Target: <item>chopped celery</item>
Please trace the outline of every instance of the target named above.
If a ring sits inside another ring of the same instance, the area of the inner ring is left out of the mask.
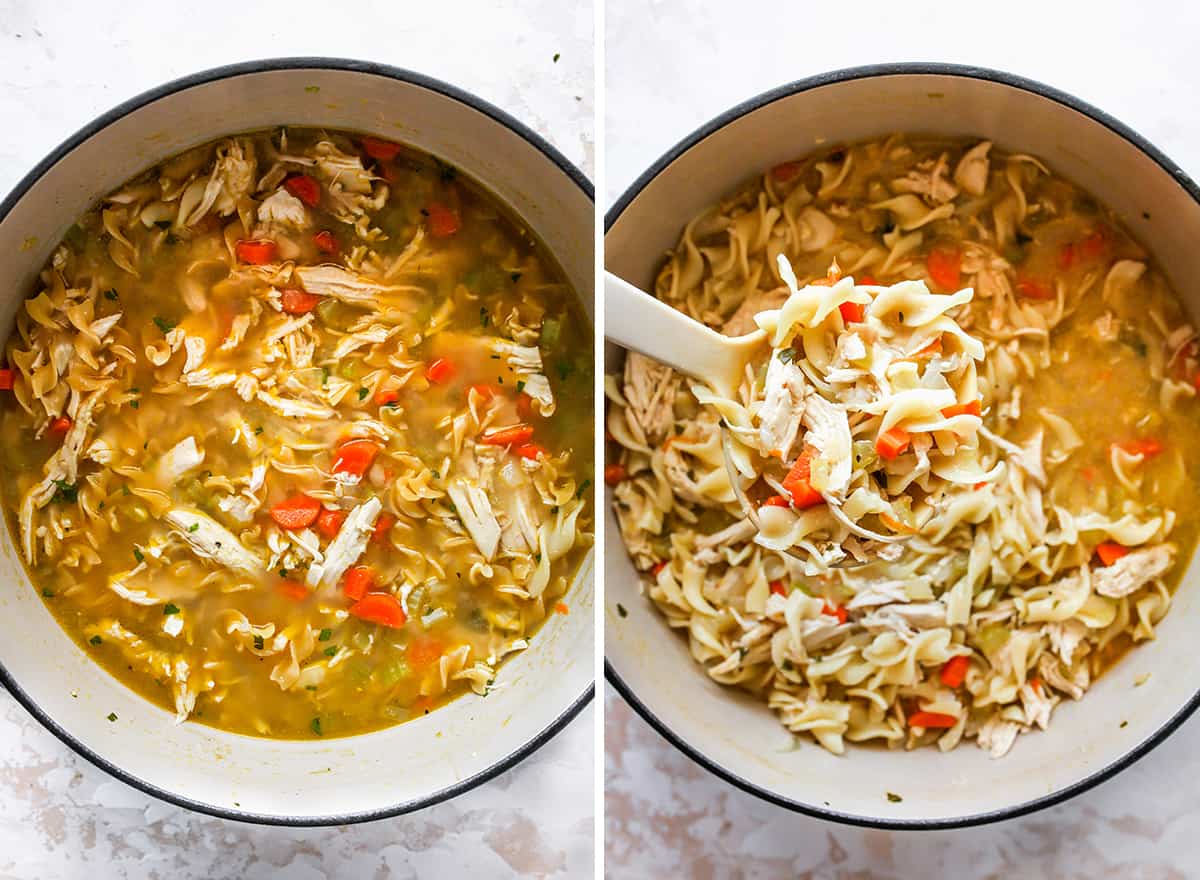
[[[553,348],[557,345],[561,335],[561,323],[558,319],[552,318],[546,318],[543,322],[541,330],[540,343],[542,348],[548,349]]]
[[[989,656],[993,655],[1006,644],[1010,636],[1009,628],[999,623],[986,625],[979,630],[976,636],[975,641],[980,650]]]
[[[410,667],[403,658],[396,658],[375,668],[373,675],[384,687],[391,687],[410,674]]]
[[[870,471],[876,468],[879,460],[872,441],[866,440],[853,441],[852,449],[854,464],[856,468],[860,467]]]

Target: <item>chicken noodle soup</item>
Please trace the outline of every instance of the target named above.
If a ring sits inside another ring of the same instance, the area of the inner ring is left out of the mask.
[[[656,292],[663,301],[733,336],[765,327],[770,343],[731,399],[685,384],[670,369],[634,354],[607,384],[613,460],[605,470],[624,541],[666,623],[686,632],[692,654],[714,680],[758,694],[789,730],[840,754],[848,742],[951,749],[965,738],[1002,757],[1021,733],[1048,726],[1057,703],[1083,699],[1093,680],[1131,645],[1152,637],[1198,538],[1192,505],[1200,459],[1197,431],[1200,341],[1161,273],[1108,210],[1032,156],[1003,152],[989,143],[893,136],[778,165],[691,221],[657,277]]]
[[[568,612],[567,586],[590,542],[591,343],[589,326],[559,268],[495,199],[442,163],[391,143],[350,134],[291,129],[233,137],[177,155],[107,197],[70,229],[18,317],[0,383],[10,390],[2,425],[5,502],[33,583],[67,631],[109,672],[176,714],[229,730],[285,738],[352,734],[409,719],[470,688],[480,695],[503,683],[502,658],[521,650],[548,612]]]

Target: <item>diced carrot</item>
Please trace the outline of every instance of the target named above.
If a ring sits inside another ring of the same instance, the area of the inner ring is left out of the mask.
[[[1079,255],[1086,260],[1096,260],[1107,255],[1110,245],[1110,237],[1106,228],[1098,227],[1092,233],[1082,239],[1078,244]]]
[[[350,607],[349,613],[363,620],[392,628],[399,628],[405,624],[407,617],[399,600],[393,594],[380,592],[367,594]]]
[[[865,314],[865,305],[853,302],[842,302],[838,307],[841,315],[845,323],[861,323]]]
[[[791,496],[793,506],[799,509],[805,509],[824,502],[823,496],[810,483],[810,469],[812,454],[811,450],[804,449],[793,464],[789,472],[782,482],[782,486]]]
[[[1016,288],[1018,293],[1027,298],[1041,300],[1049,300],[1054,298],[1055,294],[1050,285],[1040,280],[1027,277],[1022,277],[1017,280]]]
[[[908,723],[910,727],[919,727],[927,729],[946,729],[954,727],[957,723],[957,718],[951,715],[924,711],[918,711],[908,716]]]
[[[624,466],[620,464],[612,464],[605,467],[604,474],[605,483],[611,486],[615,486],[627,478],[627,472]]]
[[[399,144],[370,136],[363,136],[361,142],[364,151],[371,158],[382,161],[391,161],[398,155],[402,148]]]
[[[858,279],[857,280],[857,285],[868,286],[877,286],[879,283],[873,276],[865,275]]]
[[[297,530],[306,528],[315,522],[322,508],[321,503],[316,499],[303,494],[296,494],[274,505],[269,512],[272,519],[282,528],[286,530]]]
[[[470,386],[470,390],[474,391],[483,401],[491,401],[497,395],[497,390],[494,386],[487,384],[475,384]]]
[[[941,414],[945,419],[964,414],[976,416],[981,416],[981,401],[977,399],[964,404],[955,404],[941,410]]]
[[[432,698],[426,695],[422,695],[414,700],[411,707],[413,712],[427,714],[433,708],[434,702]]]
[[[388,512],[384,512],[379,515],[374,526],[371,540],[376,543],[383,543],[398,520],[394,515]]]
[[[323,508],[318,515],[315,525],[318,533],[329,540],[337,536],[347,516],[346,511],[327,509]]]
[[[1103,542],[1096,547],[1096,554],[1105,566],[1109,566],[1128,554],[1130,549],[1116,542]]]
[[[52,436],[61,437],[65,436],[69,431],[73,423],[70,418],[64,416],[54,419],[49,426],[48,431]]]
[[[555,610],[557,614],[564,615],[569,614],[569,608],[567,604],[563,602],[558,602],[555,606]]]
[[[399,401],[400,396],[400,392],[398,388],[385,386],[381,386],[374,395],[373,400],[376,406],[385,406]]]
[[[296,174],[285,179],[284,186],[289,193],[310,207],[316,207],[321,201],[321,190],[319,182],[308,175]]]
[[[533,405],[533,400],[528,394],[522,393],[517,396],[516,405],[518,415],[521,419],[526,421],[538,414]]]
[[[444,358],[437,358],[428,364],[425,370],[425,376],[428,381],[435,384],[442,384],[451,380],[456,375],[457,370],[452,362]]]
[[[880,434],[877,438],[875,448],[878,455],[886,460],[892,460],[904,452],[909,446],[911,438],[909,432],[898,426],[894,426],[887,431]]]
[[[1062,246],[1059,252],[1057,262],[1059,270],[1066,271],[1071,270],[1075,265],[1077,258],[1076,249],[1074,243],[1067,243]]]
[[[4,368],[0,370],[0,390],[13,390],[15,382],[15,376],[14,371],[10,368]]]
[[[276,587],[279,593],[290,600],[298,602],[306,600],[311,594],[307,587],[302,583],[292,580],[285,579],[280,581]]]
[[[358,601],[364,598],[374,585],[375,581],[374,572],[369,566],[361,565],[350,568],[345,574],[342,586],[342,590],[345,596],[353,601]]]
[[[881,512],[877,515],[882,523],[894,532],[902,534],[915,534],[916,530],[914,527],[902,521],[886,512]]]
[[[651,574],[656,577],[657,577],[660,572],[667,567],[667,561],[661,561],[654,565],[651,569]]]
[[[256,265],[271,263],[276,259],[278,251],[277,243],[268,239],[261,239],[257,240],[239,240],[234,247],[238,259],[245,263]]]
[[[448,237],[457,233],[461,227],[461,221],[458,213],[439,202],[431,202],[426,209],[428,215],[431,234],[436,237]]]
[[[848,618],[848,612],[846,608],[838,606],[833,606],[826,602],[822,608],[822,614],[838,618],[839,623],[845,623]]]
[[[306,314],[312,311],[321,301],[321,297],[298,289],[287,288],[280,291],[280,302],[282,311],[288,314],[295,315]]]
[[[538,444],[532,443],[517,446],[513,450],[514,454],[522,458],[536,461],[539,457],[547,454],[545,448]]]
[[[782,579],[774,580],[769,583],[769,589],[770,593],[786,597],[789,592]]]
[[[1036,694],[1040,696],[1042,695],[1042,683],[1040,677],[1033,677],[1029,679],[1029,684]]]
[[[1151,458],[1156,456],[1163,451],[1163,445],[1156,440],[1151,438],[1143,438],[1132,440],[1119,442],[1114,445],[1131,455],[1140,455],[1146,458]]]
[[[347,441],[339,446],[336,452],[332,468],[333,474],[344,473],[360,477],[367,471],[382,448],[379,444],[371,440],[359,438]]]
[[[532,438],[534,431],[531,425],[519,424],[514,426],[493,431],[481,436],[478,441],[482,444],[496,446],[508,446],[528,443]]]
[[[926,260],[926,269],[932,281],[943,291],[957,291],[960,285],[962,254],[957,248],[943,247],[935,247],[929,253]]]
[[[339,245],[332,232],[327,230],[322,230],[313,236],[314,243],[321,252],[328,255],[335,255],[339,253],[340,249]]]
[[[437,661],[443,655],[445,648],[442,642],[431,637],[424,636],[416,638],[411,642],[407,649],[407,658],[410,663],[416,666],[427,666]]]
[[[981,481],[973,484],[973,489],[977,491],[983,489],[988,485],[988,481]]]
[[[774,166],[771,170],[771,175],[774,180],[780,183],[786,183],[794,179],[801,172],[803,167],[802,163],[793,161],[789,161]]]
[[[956,655],[948,660],[943,666],[940,672],[940,681],[946,686],[952,688],[959,688],[963,683],[971,661],[967,655]]]
[[[781,495],[771,495],[764,501],[762,506],[781,507],[790,507],[791,503],[788,498]]]

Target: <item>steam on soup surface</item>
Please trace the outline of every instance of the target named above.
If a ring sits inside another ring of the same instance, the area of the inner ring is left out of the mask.
[[[34,583],[66,630],[111,674],[177,714],[230,730],[274,737],[346,735],[410,719],[468,688],[486,695],[503,657],[525,647],[533,629],[557,607],[590,539],[591,331],[561,273],[540,247],[491,197],[441,163],[389,142],[347,134],[291,129],[229,138],[174,157],[110,195],[72,227],[41,276],[41,289],[21,310],[0,380],[13,390],[1,424],[6,506]]]
[[[633,354],[608,384],[615,458],[607,470],[623,538],[651,597],[670,625],[686,633],[693,656],[716,682],[749,690],[767,703],[787,729],[842,754],[847,743],[949,749],[971,739],[998,758],[1024,733],[1045,728],[1062,701],[1085,699],[1091,683],[1131,645],[1152,638],[1198,540],[1194,506],[1200,463],[1197,429],[1198,337],[1165,277],[1109,210],[1035,158],[978,142],[895,136],[828,150],[771,168],[689,222],[657,276],[657,296],[730,335],[804,325],[773,338],[771,360],[750,371],[732,399],[699,398],[668,368]],[[731,478],[722,453],[721,424],[727,425],[737,473]]]

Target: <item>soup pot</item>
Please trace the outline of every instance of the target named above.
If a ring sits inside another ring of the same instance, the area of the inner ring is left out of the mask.
[[[432,804],[467,790],[517,763],[564,727],[591,698],[593,690],[593,564],[589,556],[568,592],[574,614],[550,616],[526,650],[505,663],[488,698],[468,694],[421,718],[378,732],[326,741],[278,741],[232,734],[195,723],[174,724],[171,714],[138,696],[90,660],[65,634],[32,587],[8,532],[0,542],[0,678],[13,695],[54,734],[89,760],[132,786],[182,806],[234,819],[289,825],[341,824],[387,817]],[[284,59],[234,65],[190,76],[141,95],[105,114],[56,149],[21,181],[0,207],[0,326],[11,328],[17,311],[62,234],[95,200],[170,155],[226,134],[290,124],[360,131],[412,145],[457,166],[510,206],[556,258],[592,316],[594,203],[591,184],[562,155],[522,124],[472,95],[428,77],[376,64],[327,59]]]
[[[767,801],[804,813],[846,823],[896,828],[941,828],[976,824],[1020,815],[1064,800],[1116,774],[1155,747],[1192,713],[1200,700],[1200,659],[1191,640],[1200,626],[1200,573],[1192,561],[1155,641],[1137,646],[1099,679],[1080,702],[1060,704],[1047,731],[1020,736],[1008,756],[996,761],[970,742],[947,754],[928,748],[908,752],[850,745],[845,756],[837,757],[807,740],[790,750],[790,738],[765,704],[710,680],[643,593],[610,511],[605,528],[606,676],[629,703],[667,739],[710,771]],[[1194,319],[1200,316],[1200,293],[1193,282],[1200,272],[1200,191],[1175,164],[1129,128],[1068,94],[1006,73],[952,65],[896,64],[843,70],[784,86],[738,106],[693,133],[662,157],[623,194],[606,216],[605,267],[646,291],[688,220],[743,182],[777,164],[826,146],[901,132],[985,138],[1008,150],[1031,153],[1111,206],[1160,263]],[[621,353],[611,345],[606,349],[606,373],[620,369]]]

